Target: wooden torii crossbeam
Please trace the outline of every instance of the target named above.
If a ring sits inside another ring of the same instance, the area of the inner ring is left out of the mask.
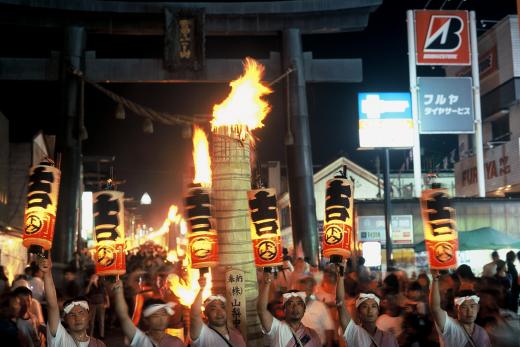
[[[243,61],[239,59],[207,59],[205,69],[199,72],[191,71],[170,72],[164,69],[162,59],[96,58],[95,51],[86,51],[85,56],[85,75],[89,80],[97,82],[123,82],[142,83],[167,82],[171,83],[180,82],[213,82],[222,83],[231,81],[241,74]],[[51,81],[57,81],[60,77],[60,52],[53,52],[49,58],[22,58],[0,57],[0,80]],[[307,52],[303,54],[304,60],[304,74],[306,82],[310,83],[329,82],[337,82],[350,83],[362,81],[362,59],[313,59],[311,52]],[[266,74],[265,79],[270,82],[282,74],[280,53],[271,52],[269,59],[258,59],[266,68]]]

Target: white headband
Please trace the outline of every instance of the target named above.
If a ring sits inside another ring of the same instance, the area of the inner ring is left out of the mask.
[[[212,302],[216,300],[220,300],[221,301],[225,304],[226,302],[226,298],[224,296],[220,295],[210,295],[204,302],[204,308]]]
[[[284,306],[285,304],[290,298],[294,297],[298,297],[305,303],[306,296],[307,296],[305,292],[302,291],[298,292],[293,292],[285,293],[282,295],[283,301]]]
[[[69,314],[72,309],[77,305],[87,310],[87,311],[89,310],[89,306],[87,301],[82,300],[80,301],[73,301],[64,307],[63,309],[66,314]]]
[[[378,307],[380,303],[380,299],[374,294],[370,293],[366,294],[364,293],[360,293],[358,298],[357,298],[355,303],[356,309],[364,302],[369,299],[375,300],[374,301],[377,303]]]
[[[148,317],[155,313],[156,312],[164,308],[168,315],[172,316],[174,313],[173,307],[175,307],[175,303],[171,302],[167,302],[169,303],[161,304],[154,304],[149,306],[143,311],[143,315],[144,317]]]
[[[472,296],[456,297],[455,296],[454,302],[455,306],[457,306],[461,305],[464,301],[468,300],[472,300],[476,303],[478,304],[480,300],[480,298],[476,295],[470,295]]]

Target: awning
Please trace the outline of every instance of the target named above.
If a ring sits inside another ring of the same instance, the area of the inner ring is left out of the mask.
[[[474,250],[494,250],[506,248],[520,248],[520,238],[515,238],[502,232],[490,227],[484,227],[473,230],[458,232],[459,242],[459,250],[463,251]],[[415,245],[414,248],[416,252],[425,252],[425,244],[424,240]]]

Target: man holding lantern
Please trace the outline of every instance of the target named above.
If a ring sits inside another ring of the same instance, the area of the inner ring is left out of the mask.
[[[340,324],[343,331],[343,338],[348,346],[367,347],[377,346],[380,347],[398,347],[398,343],[392,333],[379,330],[376,325],[376,321],[379,316],[380,310],[380,299],[375,294],[369,293],[360,293],[355,302],[357,316],[359,324],[354,321],[348,312],[345,303],[345,296],[344,277],[342,271],[339,271],[339,266],[335,266],[338,273],[338,280],[336,290],[336,305],[338,309]]]
[[[190,318],[190,330],[191,346],[196,347],[213,347],[217,346],[240,347],[245,347],[246,344],[239,330],[227,325],[226,300],[222,295],[212,295],[207,298],[204,303],[204,315],[206,316],[208,324],[204,323],[201,316],[202,296],[203,291],[206,285],[206,279],[204,275],[200,275],[199,282],[200,289],[191,307]]]
[[[48,320],[47,333],[47,346],[52,347],[86,347],[90,346],[105,347],[103,342],[87,335],[87,330],[89,326],[89,305],[86,298],[79,297],[65,301],[63,305],[64,315],[64,321],[68,330],[61,324],[60,317],[60,312],[54,283],[51,270],[51,259],[39,258],[38,264],[39,268],[43,273],[45,289],[45,295],[47,302],[47,316]]]
[[[166,303],[159,299],[147,299],[143,305],[142,317],[144,322],[149,328],[146,333],[137,328],[132,321],[128,314],[128,308],[124,296],[122,281],[117,280],[113,287],[115,295],[115,311],[120,323],[124,334],[131,342],[129,347],[181,347],[185,345],[179,338],[169,335],[165,331],[168,325],[169,319],[174,313],[173,309],[174,304],[170,302]]]
[[[283,294],[283,300],[285,316],[285,321],[280,321],[271,315],[267,308],[269,292],[269,288],[272,281],[272,273],[264,272],[263,280],[260,286],[260,290],[257,305],[257,311],[259,316],[263,331],[267,336],[271,346],[276,347],[296,346],[299,347],[318,347],[322,346],[320,338],[317,332],[303,325],[301,321],[304,315],[306,308],[305,300],[306,296],[306,292],[290,292]]]
[[[433,279],[430,294],[430,307],[439,336],[441,347],[491,347],[490,340],[486,330],[475,323],[479,309],[479,303],[480,299],[474,292],[466,290],[458,293],[454,300],[454,304],[457,315],[457,320],[448,316],[446,311],[441,308],[441,303],[439,291],[439,280],[440,276],[437,270],[432,270],[432,275]]]

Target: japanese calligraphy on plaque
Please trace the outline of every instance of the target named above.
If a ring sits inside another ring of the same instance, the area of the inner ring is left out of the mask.
[[[432,189],[423,191],[421,198],[421,209],[423,221],[425,237],[425,243],[429,258],[430,268],[435,269],[448,269],[457,267],[457,259],[456,254],[458,247],[458,236],[455,221],[455,210],[451,205],[450,200],[445,189]]]
[[[187,9],[165,8],[165,34],[164,57],[164,65],[166,69],[170,71],[189,70],[197,71],[202,69],[204,65],[204,42],[205,38],[204,33],[204,26],[205,14],[203,9]]]
[[[228,269],[225,274],[226,292],[226,298],[228,299],[227,312],[228,323],[241,331],[243,337],[247,337],[246,312],[245,276],[243,271],[234,269]]]

